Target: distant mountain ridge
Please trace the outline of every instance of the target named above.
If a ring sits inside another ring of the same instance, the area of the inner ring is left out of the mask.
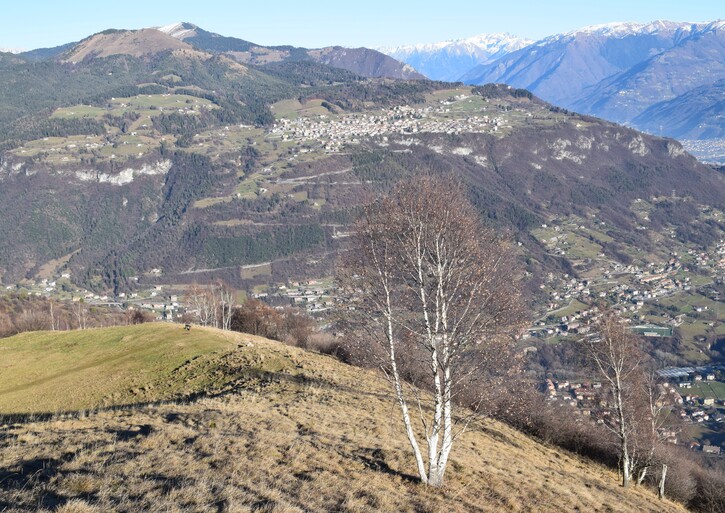
[[[186,50],[192,50],[191,46],[176,38],[170,36],[158,30],[152,29],[143,29],[139,30],[109,30],[96,34],[85,39],[70,49],[62,58],[67,62],[79,62],[88,58],[101,58],[116,55],[129,55],[135,57],[140,57],[165,51]]]
[[[619,22],[588,26],[532,42],[504,34],[424,45],[412,45],[382,50],[411,65],[428,76],[448,80],[459,80],[469,84],[503,83],[528,90],[545,100],[562,107],[665,135],[687,139],[703,139],[721,137],[725,129],[725,118],[713,113],[720,112],[722,88],[710,86],[725,78],[725,21],[693,23],[658,20],[650,23]],[[475,51],[469,49],[477,44],[490,49],[492,53],[484,55],[479,63],[464,71],[459,70],[474,60]],[[660,109],[658,114],[644,113],[659,103],[677,101],[678,109]],[[686,94],[701,88],[708,94]],[[688,113],[689,121],[681,119],[684,113]]]
[[[409,45],[379,48],[380,51],[396,59],[407,63],[432,80],[458,81],[462,75],[477,65],[488,63],[529,45],[533,42],[507,33],[497,33],[495,34],[483,34],[464,39],[452,40],[436,43]]]
[[[657,22],[650,24],[618,23],[586,27],[569,33],[553,35],[491,63],[476,67],[462,77],[465,82],[475,84],[499,82],[528,89],[547,100],[565,107],[571,107],[572,99],[581,96],[586,88],[597,85],[604,80],[631,69],[636,65],[675,46],[692,34],[696,25],[665,22]]]
[[[226,54],[243,64],[252,64],[261,65],[285,61],[311,61],[350,71],[364,77],[375,78],[411,79],[417,80],[426,78],[411,66],[394,59],[376,50],[365,48],[345,48],[338,46],[315,49],[309,49],[290,46],[263,46],[241,39],[219,35],[205,30],[191,23],[181,22],[157,28],[157,30],[203,51]]]
[[[692,24],[689,31],[675,32],[672,46],[599,83],[590,90],[584,90],[581,96],[570,106],[575,109],[621,122],[632,122],[635,117],[654,104],[672,99],[696,88],[708,85],[725,78],[725,22],[715,22],[706,24]]]
[[[192,23],[181,22],[159,27],[152,27],[136,30],[120,30],[110,29],[90,36],[79,42],[74,42],[51,48],[43,48],[17,53],[20,57],[34,62],[57,59],[68,62],[79,62],[85,59],[102,58],[117,55],[126,55],[134,57],[148,56],[168,51],[198,51],[216,55],[225,55],[241,64],[264,65],[282,62],[308,61],[346,70],[362,77],[410,80],[426,79],[410,65],[398,61],[376,50],[365,48],[347,48],[336,46],[317,49],[309,49],[286,45],[276,46],[262,46],[246,40],[224,36],[207,31]]]

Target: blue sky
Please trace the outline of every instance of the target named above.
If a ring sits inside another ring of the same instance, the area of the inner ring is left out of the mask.
[[[606,0],[599,2],[583,0],[462,0],[454,1],[336,0],[268,0],[264,1],[230,0],[120,0],[116,1],[82,0],[9,0],[2,8],[0,19],[0,47],[26,49],[59,45],[79,39],[108,28],[137,28],[189,21],[211,31],[252,41],[261,44],[290,44],[308,47],[318,47],[336,44],[347,46],[377,46],[438,41],[465,37],[488,32],[506,32],[535,39],[587,25],[618,21],[651,21],[659,18],[677,21],[707,21],[725,18],[725,2],[720,0]]]

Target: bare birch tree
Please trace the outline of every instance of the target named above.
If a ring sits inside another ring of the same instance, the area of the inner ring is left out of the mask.
[[[234,292],[224,282],[219,282],[216,287],[219,298],[218,302],[220,311],[219,314],[220,319],[219,322],[219,327],[224,330],[231,330],[231,321],[234,304]]]
[[[195,284],[188,291],[186,295],[186,300],[201,326],[209,326],[226,330],[231,329],[231,321],[233,310],[233,306],[234,292],[224,282],[220,281],[216,283],[205,287]]]
[[[87,311],[85,303],[82,297],[76,302],[74,302],[72,308],[78,324],[78,329],[86,329],[86,323]]]
[[[644,371],[639,379],[640,395],[635,405],[637,412],[636,419],[637,443],[641,448],[637,471],[637,484],[641,485],[652,467],[659,463],[661,449],[673,427],[666,429],[667,425],[670,421],[669,416],[673,402],[671,396],[662,385],[656,373],[652,371]],[[663,496],[665,483],[667,465],[662,463],[659,488]]]
[[[215,318],[214,299],[207,289],[195,284],[188,290],[186,297],[188,303],[190,304],[192,312],[195,314],[198,321],[201,326],[207,326],[213,323]]]
[[[465,430],[470,417],[466,411],[454,417],[454,407],[460,394],[470,393],[473,386],[486,386],[480,376],[500,362],[495,358],[502,352],[489,349],[509,338],[522,319],[517,316],[519,300],[511,265],[513,259],[507,244],[495,233],[479,224],[477,215],[457,182],[429,177],[420,177],[396,187],[391,193],[367,206],[355,228],[352,247],[343,273],[357,310],[363,312],[369,331],[386,352],[381,367],[393,386],[420,479],[431,486],[441,486],[455,438]],[[405,382],[403,371],[409,376],[420,377],[423,394]],[[419,424],[411,416],[411,408],[419,413]],[[422,438],[417,427],[422,426]]]
[[[640,369],[642,356],[637,347],[638,339],[628,328],[617,314],[610,310],[605,310],[596,327],[599,336],[587,338],[583,342],[589,360],[607,385],[608,399],[614,414],[607,418],[604,425],[613,433],[617,442],[623,487],[628,487],[632,480],[637,466],[638,451],[637,440],[637,413],[634,403],[637,391],[635,381]]]

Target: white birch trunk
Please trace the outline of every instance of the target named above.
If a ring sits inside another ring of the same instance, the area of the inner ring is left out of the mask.
[[[384,285],[386,296],[386,314],[387,330],[386,334],[388,341],[390,362],[397,399],[400,407],[407,436],[415,457],[418,473],[423,483],[427,483],[428,481],[425,469],[425,465],[419,445],[417,441],[411,420],[408,406],[405,397],[397,365],[392,313],[392,307],[390,299],[390,293],[386,285]]]
[[[642,467],[639,473],[637,481],[637,486],[642,485],[647,474],[648,470],[649,467],[645,466],[646,467]]]
[[[619,425],[620,448],[622,460],[622,483],[623,487],[628,487],[630,483],[632,472],[628,443],[628,435],[626,421],[622,399],[621,388],[621,384],[617,375],[617,387],[615,399]]]
[[[658,495],[660,499],[664,499],[665,497],[665,483],[668,466],[666,464],[662,464],[662,471],[658,489]]]
[[[451,383],[451,372],[448,365],[445,370],[444,400],[443,407],[443,436],[438,459],[437,475],[435,481],[431,480],[431,484],[435,486],[442,486],[444,483],[444,476],[450,454],[453,444],[453,425],[452,412]]]

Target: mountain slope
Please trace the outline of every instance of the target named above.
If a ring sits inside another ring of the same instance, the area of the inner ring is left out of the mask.
[[[364,48],[346,48],[336,46],[319,49],[308,50],[307,54],[313,61],[334,67],[344,69],[366,77],[402,79],[407,80],[418,80],[426,78],[412,67],[389,57],[380,52]]]
[[[408,64],[432,80],[457,81],[465,74],[476,66],[492,62],[512,52],[528,46],[532,41],[507,34],[484,34],[464,39],[428,44],[409,45],[383,48],[378,49],[383,53]]]
[[[0,440],[4,463],[0,473],[0,508],[15,513],[34,511],[131,511],[182,508],[189,511],[257,511],[426,512],[535,511],[543,513],[562,511],[684,513],[682,506],[660,500],[643,488],[622,489],[614,472],[540,443],[496,421],[474,421],[452,449],[446,488],[438,490],[420,486],[413,477],[415,470],[407,441],[398,423],[395,400],[387,383],[378,373],[344,365],[332,359],[259,338],[194,327],[207,334],[234,340],[238,346],[222,363],[240,378],[220,396],[193,401],[94,413],[77,418],[58,418],[43,422],[15,423],[6,427]]]
[[[433,83],[359,80],[343,74],[323,75],[325,86],[296,86],[298,73],[317,72],[313,63],[278,63],[280,76],[295,80],[286,87],[254,68],[233,77],[233,84],[199,73],[203,68],[223,64],[207,58],[194,67],[199,77],[190,82],[158,82],[156,94],[143,94],[135,86],[122,95],[112,92],[98,102],[57,109],[51,119],[79,118],[96,132],[45,139],[41,133],[4,154],[0,169],[0,221],[8,243],[0,248],[0,273],[5,284],[34,276],[46,262],[66,257],[75,281],[89,288],[125,292],[152,280],[180,284],[220,278],[241,289],[295,278],[329,276],[334,253],[345,241],[335,233],[345,227],[364,194],[365,184],[383,187],[419,168],[458,174],[468,185],[482,215],[523,242],[534,266],[568,267],[565,259],[550,259],[529,232],[555,215],[599,216],[607,223],[610,240],[601,251],[617,259],[645,248],[654,254],[662,250],[655,242],[656,232],[637,228],[638,218],[631,210],[634,199],[670,196],[673,190],[697,204],[721,208],[725,192],[722,176],[686,155],[678,143],[651,137],[596,119],[566,113],[521,91],[499,86],[436,91]],[[708,243],[721,225],[680,219],[683,238]],[[243,84],[244,104],[259,102],[259,113],[242,111],[223,92]],[[250,126],[250,120],[267,112],[277,118],[266,125]],[[163,65],[169,74],[177,64],[179,79],[187,73],[174,57]],[[264,274],[252,275],[244,269],[256,265],[270,266]],[[100,118],[120,123],[108,129],[95,124]],[[152,269],[163,269],[163,278],[143,276]],[[263,109],[276,93],[283,100]],[[149,76],[139,75],[139,82],[148,83]],[[215,92],[190,88],[213,87]]]
[[[153,260],[160,263],[170,256],[180,264],[198,251],[199,262],[227,258],[210,247],[216,243],[214,232],[203,228],[207,222],[203,211],[197,212],[192,205],[208,196],[238,186],[245,177],[240,157],[275,121],[270,105],[287,98],[324,97],[339,104],[331,110],[363,110],[367,102],[380,106],[417,102],[436,85],[426,81],[409,82],[365,79],[358,75],[310,61],[284,61],[261,68],[244,66],[225,55],[202,52],[157,30],[132,35],[115,33],[96,35],[78,46],[86,54],[79,63],[52,61],[29,63],[17,56],[0,57],[0,199],[0,220],[5,238],[14,242],[0,246],[0,280],[20,280],[40,264],[72,253],[77,278],[122,283]],[[325,230],[305,217],[304,227],[281,228],[269,235],[267,246],[257,245],[237,255],[267,254],[270,247],[275,257],[325,244]],[[230,144],[215,135],[213,144],[193,143],[193,138],[217,127],[252,132]],[[145,54],[147,47],[141,43],[148,32],[171,48],[182,45],[184,49]],[[250,162],[248,172],[255,170],[252,160],[270,159],[277,149],[266,144]],[[103,41],[112,42],[108,57],[93,58]],[[30,176],[21,170],[28,164],[40,173]],[[21,204],[10,198],[22,190]],[[219,151],[205,155],[220,142]],[[198,246],[209,242],[208,250]]]
[[[691,34],[696,29],[693,25],[668,22],[656,22],[651,24],[611,24],[589,27],[549,37],[491,63],[480,66],[465,75],[464,79],[467,83],[480,84],[491,82],[501,82],[527,89],[548,101],[566,107],[570,106],[572,98],[577,96],[587,87],[597,84],[609,76],[626,70],[648,58],[654,53],[659,53],[674,46],[681,40]]]
[[[111,30],[99,33],[78,43],[63,57],[66,62],[76,63],[88,58],[102,58],[117,55],[129,55],[135,57],[139,57],[166,51],[181,50],[191,50],[190,46],[175,38],[169,36],[160,31],[152,29],[143,29],[134,31],[124,30]]]
[[[641,62],[626,70],[607,78],[592,88],[583,90],[581,96],[569,104],[573,109],[621,122],[631,121],[639,114],[652,105],[661,101],[667,101],[698,87],[708,85],[725,78],[725,22],[714,22],[709,24],[695,26],[688,36],[680,40],[673,46]]]
[[[387,56],[378,51],[365,48],[345,48],[337,46],[318,49],[308,49],[289,46],[263,46],[244,40],[212,33],[190,23],[178,23],[158,28],[158,30],[202,50],[214,53],[225,53],[244,64],[264,65],[277,62],[307,60],[350,71],[361,76],[373,78],[414,79],[421,79],[425,78],[411,67]]]
[[[20,54],[24,58],[31,62],[39,62],[56,59],[80,43],[76,41],[55,47],[47,48],[42,48],[26,51]]]
[[[681,139],[706,139],[725,138],[725,78],[712,84],[693,89],[673,99],[655,104],[644,111],[632,120],[632,124],[650,133],[660,134],[665,132],[674,137]]]

